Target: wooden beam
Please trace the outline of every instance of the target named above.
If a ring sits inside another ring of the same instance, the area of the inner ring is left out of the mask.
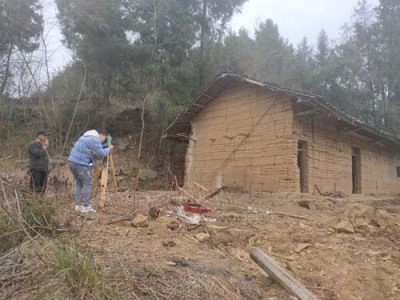
[[[312,101],[309,99],[304,99],[300,97],[297,98],[297,103],[306,103]]]
[[[194,115],[197,115],[199,113],[195,112],[189,111],[189,109],[186,109],[185,112],[186,113]]]
[[[196,103],[191,104],[194,106],[196,106],[202,108],[204,108],[207,107]]]
[[[291,294],[297,297],[301,300],[317,300],[317,297],[308,290],[285,270],[276,263],[275,261],[259,248],[255,247],[251,252],[250,256],[261,268],[269,274],[272,280],[273,280]]]
[[[310,110],[300,112],[296,114],[297,117],[305,115],[313,114],[321,111],[317,108],[315,108]]]
[[[363,129],[361,128],[356,128],[348,129],[344,127],[339,127],[338,130],[338,132],[342,132],[346,133],[357,132],[357,131]]]
[[[209,94],[204,93],[201,95],[203,95],[211,99],[215,99],[217,97],[213,96],[209,95]]]

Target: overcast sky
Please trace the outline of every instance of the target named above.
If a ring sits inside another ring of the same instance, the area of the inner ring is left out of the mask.
[[[339,38],[340,28],[345,23],[350,23],[354,8],[359,0],[249,0],[244,5],[241,14],[234,17],[231,23],[232,29],[236,31],[242,27],[247,28],[251,35],[259,23],[267,19],[271,19],[278,25],[281,36],[282,36],[295,46],[306,36],[310,43],[315,44],[319,33],[323,29],[326,31],[330,40],[335,40]],[[379,0],[368,0],[375,7],[379,2]]]
[[[278,25],[281,36],[282,36],[295,46],[296,46],[305,35],[311,44],[315,44],[319,32],[323,29],[326,31],[331,41],[339,38],[340,29],[343,24],[351,22],[351,17],[358,0],[249,0],[244,5],[241,14],[234,16],[231,25],[232,29],[236,31],[242,27],[247,28],[252,36],[258,23],[270,18]],[[45,10],[46,32],[50,57],[50,64],[53,74],[71,60],[71,54],[62,45],[60,40],[62,37],[56,19],[56,9],[54,4],[54,0],[44,0],[45,6]],[[379,0],[368,0],[374,6],[378,5]]]

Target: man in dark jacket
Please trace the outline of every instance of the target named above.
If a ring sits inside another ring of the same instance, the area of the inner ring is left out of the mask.
[[[29,186],[31,191],[38,193],[44,193],[46,189],[47,185],[47,181],[49,170],[49,156],[47,150],[49,144],[48,139],[49,133],[44,130],[39,130],[36,134],[36,140],[30,143],[28,148],[29,160],[29,166],[30,182]]]

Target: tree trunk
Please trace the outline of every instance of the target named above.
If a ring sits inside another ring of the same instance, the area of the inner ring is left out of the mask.
[[[204,84],[204,42],[205,32],[207,24],[207,0],[203,0],[203,6],[202,19],[201,28],[200,47],[200,78],[199,82],[200,88],[202,88]]]
[[[0,97],[2,97],[6,87],[8,80],[10,73],[9,75],[10,65],[10,61],[12,53],[13,47],[14,47],[12,43],[10,46],[10,47],[7,58],[6,69],[5,71],[5,75],[1,84],[0,89]]]

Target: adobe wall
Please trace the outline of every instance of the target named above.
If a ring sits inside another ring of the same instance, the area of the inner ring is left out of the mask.
[[[308,150],[307,157],[308,163],[307,168],[308,178],[308,182],[307,186],[310,193],[317,193],[317,187],[323,192],[341,191],[351,195],[352,191],[352,147],[360,148],[361,180],[361,194],[393,194],[400,193],[400,178],[397,177],[397,166],[400,166],[400,158],[399,153],[392,149],[381,146],[377,143],[368,139],[360,137],[353,133],[338,131],[335,120],[326,118],[317,118],[313,123],[305,117],[301,117],[296,120],[296,131],[300,140],[307,141]]]
[[[195,181],[211,190],[223,186],[246,191],[259,192],[299,191],[299,173],[297,165],[297,139],[293,134],[293,113],[290,101],[287,97],[263,90],[255,86],[242,83],[223,91],[216,100],[210,103],[192,122],[192,134],[186,156],[185,186],[190,186]]]

